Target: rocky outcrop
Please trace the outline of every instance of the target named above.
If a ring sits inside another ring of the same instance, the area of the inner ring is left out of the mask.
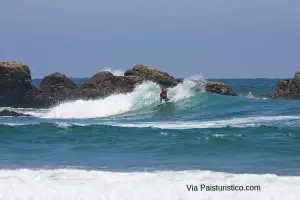
[[[114,76],[111,72],[103,71],[105,72],[100,72],[96,74],[83,85],[75,89],[70,95],[73,99],[88,99],[103,98],[113,94],[132,92],[135,86],[145,81],[152,81],[157,83],[164,87],[172,87],[178,85],[178,80],[166,73],[152,68],[148,66],[140,65],[135,65],[133,68],[125,72],[123,76]]]
[[[104,72],[100,72],[96,74],[84,84],[78,88],[73,91],[70,95],[73,99],[90,99],[103,98],[113,94],[124,93],[131,92],[134,88],[137,83],[137,82],[134,78],[130,77],[120,76],[114,76],[112,73],[105,71]]]
[[[159,70],[152,68],[148,66],[145,66],[141,64],[134,66],[133,68],[129,70],[124,73],[124,76],[131,77],[137,82],[150,81],[155,82],[164,87],[173,87],[177,85],[178,81],[174,77],[169,75],[168,73],[159,71]]]
[[[31,116],[31,115],[20,113],[14,111],[10,111],[6,109],[1,111],[0,112],[0,117],[7,116],[17,117],[24,116]]]
[[[28,66],[18,62],[0,62],[0,106],[42,107],[48,107],[64,101],[83,99],[94,99],[103,98],[113,94],[132,92],[135,86],[145,81],[152,81],[164,87],[173,87],[182,82],[182,78],[177,79],[165,72],[160,71],[151,67],[142,65],[137,65],[125,72],[124,76],[115,76],[111,73],[106,71],[97,73],[85,83],[81,85],[74,82],[64,74],[57,72],[47,76],[41,80],[40,88],[34,87],[31,83],[31,75]],[[215,82],[206,82],[205,86],[206,91],[226,95],[237,95],[226,84]],[[200,84],[202,89],[203,84]]]
[[[0,62],[0,106],[11,106],[34,107],[45,107],[51,105],[53,102],[51,98],[45,93],[41,90],[33,86],[31,82],[31,74],[30,70],[28,66],[22,63],[14,61],[7,61],[3,62]]]
[[[47,94],[49,96],[55,99],[55,101],[59,102],[60,101],[68,100],[70,95],[72,91],[76,89],[79,85],[75,83],[69,78],[64,74],[57,72],[56,72],[42,79],[40,85],[41,90]]]
[[[110,72],[106,71],[102,71],[104,72],[100,72],[96,74],[90,79],[87,81],[85,85],[87,86],[91,86],[91,87],[103,84],[103,82],[107,81],[115,76]]]
[[[24,95],[22,101],[22,107],[40,108],[47,107],[54,105],[54,104],[58,102],[51,96],[50,96],[40,89],[33,87],[33,88],[27,91]]]
[[[28,90],[32,88],[31,81],[31,74],[28,66],[19,62],[11,61],[13,62],[0,62],[0,106],[11,104],[9,105],[18,105],[22,103],[22,99],[24,95]]]
[[[291,80],[280,80],[278,84],[277,85],[275,95],[274,93],[273,98],[277,98],[296,99],[300,99],[300,71],[298,71],[297,73],[296,71],[294,78]]]
[[[207,81],[206,83],[205,81],[205,90],[208,92],[216,93],[219,94],[224,95],[237,96],[237,94],[230,88],[225,83],[219,82],[211,82]]]

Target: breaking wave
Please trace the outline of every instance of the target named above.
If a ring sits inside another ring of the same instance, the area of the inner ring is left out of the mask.
[[[143,109],[151,108],[151,106],[156,105],[159,101],[160,86],[158,84],[151,82],[145,82],[136,87],[133,92],[125,94],[118,94],[112,95],[106,98],[95,100],[78,100],[76,101],[63,103],[51,109],[48,113],[44,114],[43,118],[92,118],[105,117],[109,116],[118,115],[131,111],[131,112],[136,110]],[[179,84],[175,87],[169,89],[169,94],[170,100],[176,103],[177,102],[195,95],[195,89],[201,90],[203,87],[203,80],[199,77],[196,76],[185,79],[182,84]]]

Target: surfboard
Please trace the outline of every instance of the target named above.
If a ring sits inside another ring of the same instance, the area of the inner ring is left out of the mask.
[[[157,109],[162,107],[170,105],[174,105],[175,104],[171,101],[167,101],[169,102],[162,102],[154,106],[153,109],[157,108]]]
[[[160,116],[165,115],[174,115],[175,113],[175,106],[174,102],[170,101],[166,102],[164,102],[160,103],[152,108],[155,111],[156,115]]]

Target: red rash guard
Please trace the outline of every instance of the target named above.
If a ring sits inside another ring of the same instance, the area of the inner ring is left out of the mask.
[[[160,97],[164,99],[167,98],[167,91],[163,91],[160,93]]]

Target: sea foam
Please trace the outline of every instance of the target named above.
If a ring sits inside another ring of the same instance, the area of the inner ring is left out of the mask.
[[[77,200],[142,200],[196,200],[200,199],[221,200],[280,200],[284,199],[293,200],[298,200],[300,195],[300,177],[282,177],[270,174],[261,175],[249,174],[231,174],[207,171],[175,171],[141,172],[123,172],[91,171],[72,169],[42,170],[33,170],[24,169],[20,170],[0,170],[0,199],[11,200],[23,199],[40,200],[64,200],[68,199]],[[200,191],[198,186],[198,191],[188,191],[187,185],[199,186],[202,184],[209,186],[215,185],[222,186],[230,185],[241,186],[260,186],[260,191],[208,191],[204,190]]]
[[[265,125],[276,125],[276,123],[292,125],[296,126],[300,124],[300,116],[258,116],[256,117],[247,117],[235,118],[223,120],[200,121],[175,121],[153,122],[146,122],[124,123],[107,123],[107,125],[117,126],[124,127],[152,127],[166,129],[179,129],[212,128],[223,128],[228,126],[242,128],[249,127],[253,127]]]

